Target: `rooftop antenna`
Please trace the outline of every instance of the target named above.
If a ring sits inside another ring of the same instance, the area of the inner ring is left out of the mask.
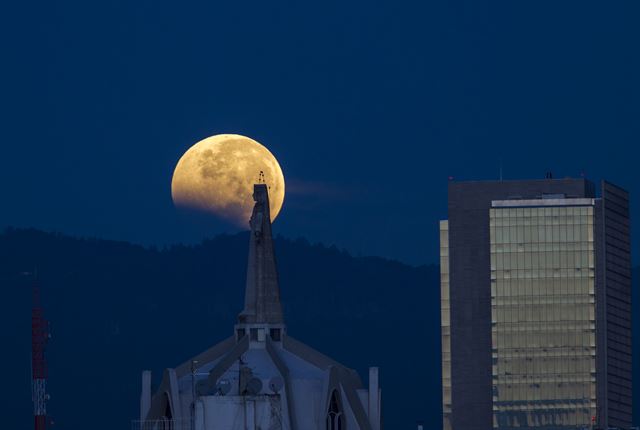
[[[265,180],[265,176],[263,171],[261,170],[259,173],[258,183],[262,184],[266,183]]]
[[[503,181],[503,166],[502,159],[500,159],[499,170],[499,180],[502,181]]]

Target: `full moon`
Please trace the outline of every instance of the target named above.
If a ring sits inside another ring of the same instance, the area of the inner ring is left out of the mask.
[[[244,136],[232,134],[223,134],[210,137],[200,141],[187,150],[178,162],[173,175],[171,187],[172,199],[176,206],[202,210],[219,216],[240,226],[246,226],[250,218],[254,203],[252,196],[254,184],[263,180],[269,189],[270,212],[272,221],[276,218],[282,207],[285,193],[285,185],[283,173],[276,159],[268,149],[256,141]],[[265,178],[261,180],[261,171]]]

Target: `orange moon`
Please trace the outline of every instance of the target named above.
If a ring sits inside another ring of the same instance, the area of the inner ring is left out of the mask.
[[[258,183],[260,172],[264,173],[264,180],[269,188],[269,194],[271,221],[275,220],[283,205],[285,193],[285,185],[284,176],[280,166],[273,154],[265,147],[253,139],[241,135],[231,134],[222,134],[209,137],[198,142],[186,151],[178,162],[173,175],[171,187],[172,198],[175,205],[205,211],[219,216],[240,226],[246,226],[250,218],[254,203],[252,196],[254,183]]]

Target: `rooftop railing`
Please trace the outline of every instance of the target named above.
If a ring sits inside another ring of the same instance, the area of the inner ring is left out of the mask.
[[[174,420],[176,419],[166,419],[162,419],[152,420],[133,420],[131,423],[131,430],[192,430],[192,420],[190,419]]]

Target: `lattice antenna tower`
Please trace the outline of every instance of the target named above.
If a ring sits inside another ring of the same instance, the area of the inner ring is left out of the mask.
[[[34,406],[34,430],[46,430],[47,426],[47,418],[46,403],[49,397],[46,390],[46,384],[48,376],[48,372],[45,354],[46,346],[50,337],[48,321],[44,317],[44,312],[40,300],[40,290],[37,275],[34,276],[32,287],[33,300],[32,309],[32,398]]]

